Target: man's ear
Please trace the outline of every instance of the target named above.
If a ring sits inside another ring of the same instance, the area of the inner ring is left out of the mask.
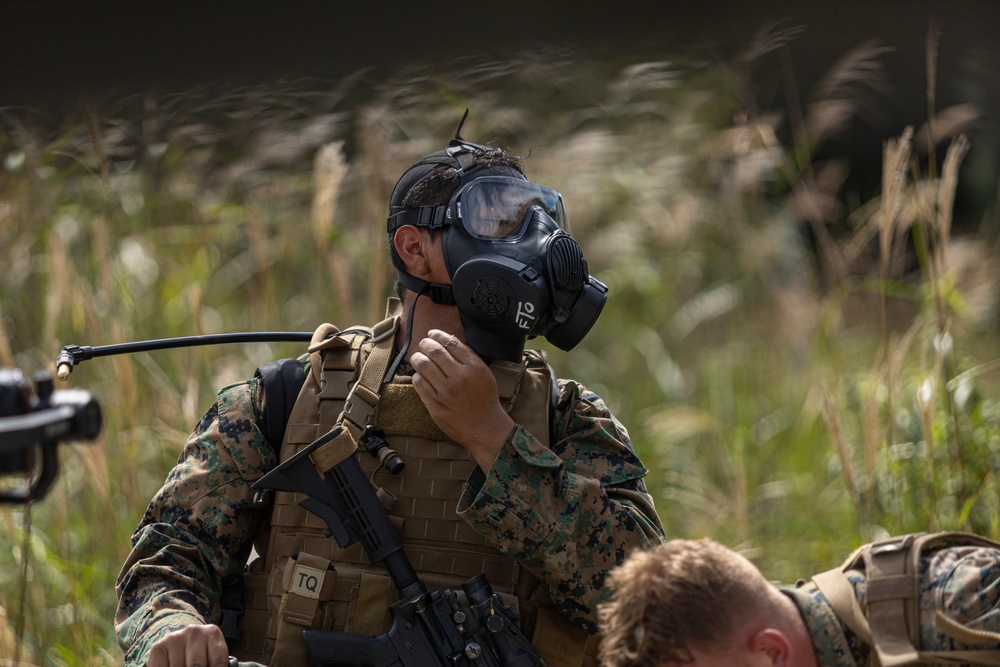
[[[776,667],[789,667],[791,655],[791,645],[784,633],[774,628],[765,628],[755,633],[750,639],[748,647],[755,658],[754,664],[769,665]]]
[[[429,235],[425,232],[412,225],[403,225],[396,230],[393,237],[393,241],[396,251],[406,267],[408,273],[418,278],[424,278],[430,273],[431,265],[428,252],[430,240]]]

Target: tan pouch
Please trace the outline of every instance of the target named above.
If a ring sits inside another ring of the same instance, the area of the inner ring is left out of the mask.
[[[352,600],[346,631],[367,635],[377,635],[386,632],[391,620],[388,607],[399,598],[392,580],[388,576],[368,573],[362,573],[357,592],[357,597]]]
[[[284,591],[278,611],[277,630],[274,652],[269,667],[298,667],[309,663],[303,636],[304,630],[316,627],[325,602],[330,600],[336,580],[336,572],[332,563],[327,559],[302,552],[289,558],[284,569],[282,585]]]

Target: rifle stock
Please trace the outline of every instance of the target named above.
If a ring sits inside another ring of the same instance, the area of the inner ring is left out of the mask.
[[[320,632],[305,630],[304,637],[312,666],[321,665],[355,665],[359,667],[387,667],[402,666],[398,650],[389,638],[388,633],[375,637],[360,634]],[[329,662],[324,659],[325,656],[337,656],[337,662]]]

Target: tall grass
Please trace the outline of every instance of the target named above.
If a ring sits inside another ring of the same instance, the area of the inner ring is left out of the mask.
[[[58,118],[20,110],[0,111],[0,268],[0,365],[49,370],[60,347],[241,330],[311,330],[320,322],[369,323],[380,316],[393,279],[385,260],[384,210],[395,179],[415,158],[442,147],[469,106],[464,138],[497,142],[526,156],[529,177],[561,190],[593,273],[611,286],[611,298],[593,331],[574,352],[549,351],[558,370],[600,392],[625,423],[650,472],[647,481],[670,536],[711,535],[752,555],[768,575],[786,581],[836,561],[849,546],[883,533],[938,527],[973,529],[998,538],[1000,410],[997,405],[997,268],[985,239],[953,235],[950,214],[965,142],[952,141],[941,175],[923,173],[908,130],[887,146],[882,197],[847,208],[840,193],[849,164],[816,162],[816,152],[880,94],[880,47],[867,43],[844,57],[802,105],[763,111],[746,104],[754,67],[796,32],[778,29],[760,34],[736,63],[682,58],[609,66],[562,53],[533,54],[507,63],[468,63],[444,73],[420,64],[378,80],[363,72],[339,81],[293,81],[233,90],[218,88],[91,101]],[[93,390],[104,407],[105,429],[98,442],[61,448],[62,475],[49,498],[28,508],[0,508],[0,531],[10,542],[0,559],[0,654],[40,665],[118,665],[121,661],[113,634],[114,578],[128,551],[131,531],[218,387],[249,376],[260,362],[300,351],[292,344],[254,344],[153,352],[87,361],[74,370],[68,385]],[[902,260],[918,257],[916,272]]]

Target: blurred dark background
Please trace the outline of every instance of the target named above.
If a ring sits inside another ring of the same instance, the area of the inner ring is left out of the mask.
[[[56,114],[82,99],[135,92],[174,91],[205,84],[257,84],[281,77],[314,76],[329,79],[363,69],[388,70],[417,60],[447,65],[469,56],[495,58],[541,47],[571,47],[585,57],[625,65],[687,51],[705,57],[730,58],[746,48],[754,32],[766,25],[804,26],[804,30],[769,61],[774,65],[756,73],[758,105],[786,110],[790,96],[804,97],[817,79],[852,48],[871,39],[890,49],[884,56],[887,88],[870,117],[824,149],[851,157],[854,178],[877,186],[882,140],[898,135],[905,125],[921,126],[928,118],[926,59],[928,30],[934,25],[939,33],[936,109],[970,101],[983,113],[970,132],[973,148],[965,164],[959,207],[971,207],[976,218],[996,196],[1000,137],[1000,3],[993,0],[839,0],[835,2],[768,0],[681,2],[540,2],[464,3],[435,1],[342,3],[296,0],[281,2],[57,2],[50,0],[2,0],[0,14],[0,106],[36,107]]]
[[[872,37],[896,50],[886,60],[898,91],[917,107],[924,98],[924,47],[928,24],[934,22],[941,32],[941,98],[952,95],[947,76],[981,53],[997,56],[996,34],[1000,27],[1000,3],[990,0],[840,0],[833,2],[761,0],[686,2],[621,2],[575,1],[482,3],[373,1],[352,3],[293,0],[282,2],[56,2],[52,0],[5,0],[0,5],[3,103],[56,101],[81,92],[186,85],[215,80],[261,81],[277,75],[302,74],[329,76],[367,66],[389,66],[419,59],[443,59],[477,52],[502,54],[547,45],[571,45],[585,52],[631,61],[638,56],[676,52],[678,48],[710,46],[724,53],[741,49],[759,26],[779,21],[806,26],[805,32],[788,46],[798,75],[808,80],[853,46]]]

